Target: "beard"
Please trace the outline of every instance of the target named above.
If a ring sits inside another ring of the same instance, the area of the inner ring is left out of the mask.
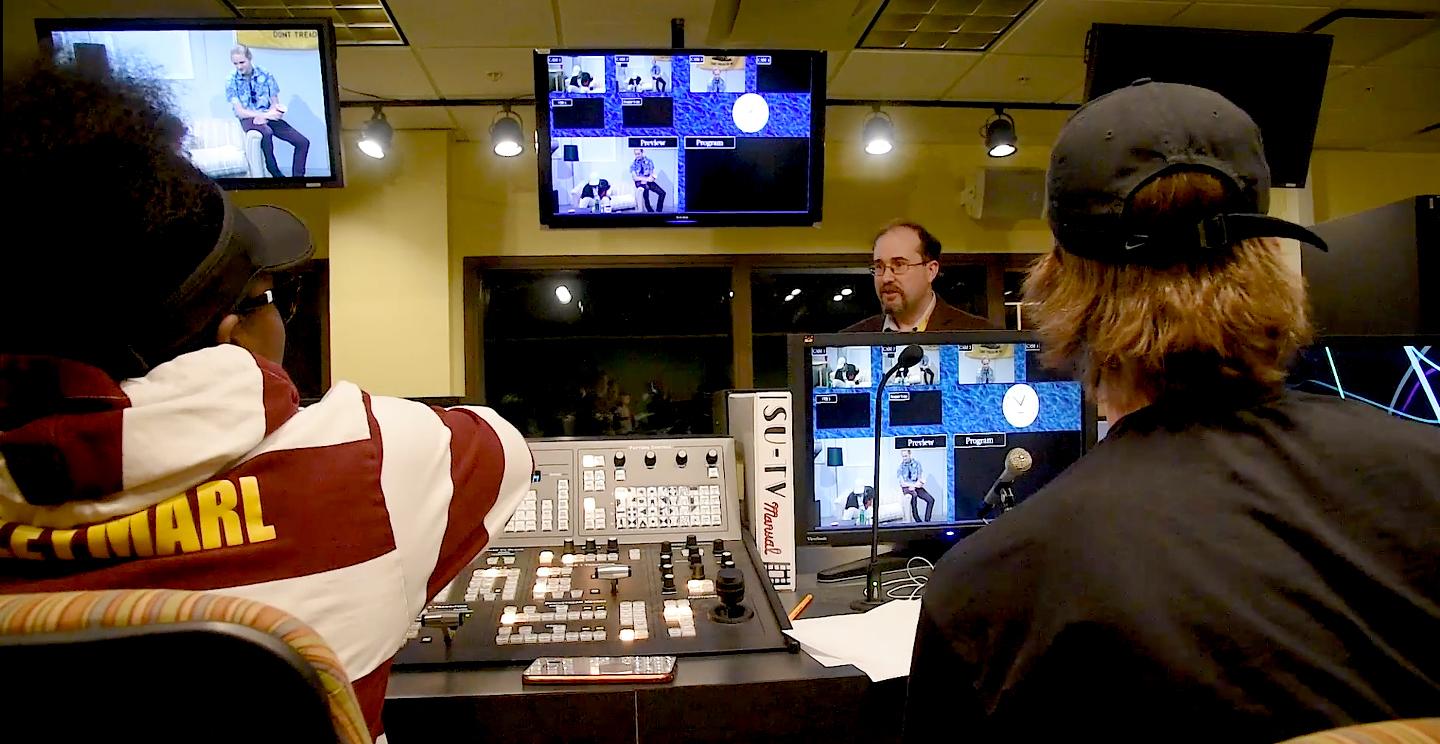
[[[895,285],[888,285],[882,288],[879,297],[883,309],[890,315],[894,315],[905,309],[908,305],[909,301],[902,288]]]

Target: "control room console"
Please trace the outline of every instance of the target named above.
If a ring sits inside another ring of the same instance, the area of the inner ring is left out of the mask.
[[[788,649],[794,646],[780,631],[789,624],[755,554],[753,539],[741,530],[738,474],[733,440],[726,438],[678,439],[567,439],[530,441],[535,463],[531,489],[504,529],[478,557],[419,614],[394,662],[399,667],[520,663],[544,656],[698,655]]]

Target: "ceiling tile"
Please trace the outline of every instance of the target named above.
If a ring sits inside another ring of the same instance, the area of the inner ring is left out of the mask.
[[[1387,111],[1382,115],[1371,109],[1324,109],[1321,113],[1316,134],[1315,148],[1328,148],[1368,149],[1382,143],[1414,137],[1416,132],[1440,119],[1440,113],[1412,111],[1407,112]]]
[[[943,96],[951,100],[986,100],[1044,102],[1055,101],[1083,85],[1085,67],[1082,59],[1065,57],[1014,56],[987,54]]]
[[[550,3],[531,0],[486,0],[482,2],[469,2],[458,0],[386,0],[413,47],[549,47],[557,44],[555,22]]]
[[[1423,67],[1440,67],[1440,29],[1427,34],[1396,51],[1378,58],[1370,64],[1374,66]]]
[[[1185,8],[1188,3],[1180,2],[1101,0],[1041,0],[1010,29],[990,51],[997,53],[1015,55],[1083,56],[1086,34],[1093,23],[1163,24]]]
[[[1217,28],[1254,31],[1298,32],[1309,24],[1325,16],[1332,8],[1317,6],[1295,6],[1224,4],[1205,2],[1190,6],[1170,21],[1169,25],[1199,28]]]
[[[446,109],[439,107],[392,107],[384,109],[386,119],[394,129],[449,129],[455,126]],[[348,130],[358,130],[373,117],[373,110],[369,108],[345,108],[341,110],[342,128]]]
[[[437,94],[410,48],[404,47],[360,47],[348,46],[339,48],[337,67],[341,86],[366,93],[391,98],[432,98]],[[359,97],[342,91],[341,98],[354,98]]]
[[[846,3],[839,10],[834,0],[786,0],[786,2],[740,2],[728,29],[717,24],[705,38],[693,37],[687,29],[687,40],[693,45],[701,43],[714,47],[741,46],[803,49],[849,49],[854,47],[879,8],[883,0],[861,0]]]
[[[1323,102],[1323,107],[1338,109],[1363,109],[1371,112],[1414,111],[1440,111],[1440,68],[1398,68],[1360,67],[1348,73],[1338,76],[1326,86]]]
[[[161,18],[192,17],[233,17],[233,13],[217,0],[127,0],[121,3],[110,0],[50,0],[49,4],[71,17],[138,17]]]
[[[533,50],[526,48],[503,49],[461,48],[422,48],[415,51],[443,97],[516,97],[534,94]],[[498,72],[498,80],[491,79]]]
[[[981,55],[975,53],[871,50],[853,50],[829,85],[829,96],[845,98],[906,99],[936,99],[979,60]]]
[[[662,4],[650,0],[607,0],[602,4],[589,0],[553,0],[559,7],[561,38],[558,45],[565,47],[668,47],[670,40],[670,18],[683,17],[686,25],[686,39],[691,47],[706,40],[715,0],[668,0]],[[531,4],[539,4],[542,0],[531,0]]]
[[[1437,24],[1436,20],[1402,19],[1364,19],[1344,18],[1328,25],[1317,32],[1336,37],[1330,61],[1339,64],[1366,64],[1379,57],[1400,49],[1435,28]]]
[[[1376,146],[1370,149],[1380,150],[1410,152],[1440,152],[1440,128],[1427,133],[1403,139],[1391,140]]]

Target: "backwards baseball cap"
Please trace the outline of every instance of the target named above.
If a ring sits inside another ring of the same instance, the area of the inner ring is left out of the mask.
[[[1214,91],[1194,86],[1141,80],[1086,103],[1064,125],[1053,147],[1047,181],[1048,220],[1058,244],[1068,253],[1108,263],[1159,263],[1218,251],[1248,238],[1271,237],[1290,238],[1328,250],[1323,240],[1305,227],[1264,214],[1268,208],[1270,176],[1258,125],[1241,109]],[[1212,173],[1225,185],[1229,198],[1217,212],[1198,221],[1177,218],[1174,224],[1139,221],[1129,213],[1132,197],[1159,176],[1186,170]]]
[[[224,207],[223,222],[217,238],[207,254],[183,282],[160,305],[147,334],[136,342],[134,351],[151,366],[170,357],[213,328],[217,319],[233,310],[244,297],[245,287],[256,275],[293,268],[312,257],[314,249],[308,229],[296,216],[284,209],[273,206],[236,207],[224,193],[220,192]]]

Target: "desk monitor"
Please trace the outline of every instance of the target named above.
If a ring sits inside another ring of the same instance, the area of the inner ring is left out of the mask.
[[[869,543],[874,464],[874,404],[876,385],[906,344],[920,345],[925,352],[918,366],[894,377],[884,391],[881,455],[880,528],[882,542],[937,542],[946,545],[986,523],[977,516],[985,495],[1004,468],[1005,455],[1016,447],[1030,451],[1035,466],[1015,483],[1016,498],[1023,501],[1079,457],[1093,444],[1094,414],[1078,381],[1041,367],[1036,337],[1024,332],[987,331],[950,333],[793,335],[789,338],[792,387],[800,420],[795,438],[797,539],[801,544],[850,545]]]
[[[1289,385],[1295,390],[1336,396],[1374,407],[1402,419],[1440,426],[1440,336],[1341,336],[1323,337],[1300,354],[1290,376]]]

